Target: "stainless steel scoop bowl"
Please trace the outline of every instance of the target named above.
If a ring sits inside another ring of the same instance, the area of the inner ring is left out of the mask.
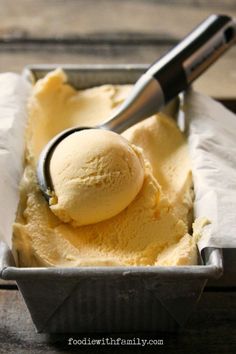
[[[160,108],[182,92],[230,47],[235,43],[236,35],[236,24],[235,20],[225,15],[211,15],[188,35],[178,44],[151,66],[146,73],[141,76],[134,86],[131,94],[120,107],[115,114],[115,115],[100,125],[95,127],[76,127],[65,130],[53,138],[45,147],[40,155],[37,167],[37,176],[40,188],[47,200],[49,200],[53,189],[49,166],[51,157],[55,149],[60,142],[69,135],[84,129],[105,129],[120,133],[140,121],[158,112]]]

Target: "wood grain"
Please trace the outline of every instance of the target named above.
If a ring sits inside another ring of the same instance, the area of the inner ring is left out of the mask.
[[[227,13],[236,17],[236,1],[205,1],[201,0],[181,1],[170,0],[166,1],[152,0],[145,1],[89,0],[68,1],[56,0],[23,0],[19,1],[11,0],[0,0],[0,72],[10,71],[21,72],[24,66],[28,64],[55,63],[61,64],[70,63],[145,63],[149,64],[153,62],[211,13]],[[227,98],[232,98],[236,96],[235,80],[236,76],[235,60],[236,56],[236,48],[232,49],[222,58],[204,75],[194,84],[198,90],[214,97]]]
[[[24,67],[29,64],[56,63],[61,65],[66,64],[111,64],[134,63],[149,64],[156,60],[162,54],[167,50],[168,46],[132,45],[128,46],[114,45],[95,45],[91,46],[81,45],[72,46],[66,45],[62,46],[46,48],[42,45],[35,49],[22,47],[20,51],[13,48],[10,50],[0,50],[0,72],[12,71],[20,73]],[[236,97],[236,68],[235,64],[236,52],[236,48],[232,48],[229,52],[216,63],[203,75],[196,81],[195,86],[200,92],[219,98],[232,98]]]
[[[188,353],[209,353],[213,354],[226,353],[235,353],[236,349],[236,292],[204,292],[202,298],[188,322],[186,329],[182,329],[179,333],[146,333],[106,334],[107,337],[118,338],[116,337],[129,338],[134,337],[164,339],[164,352],[181,354]],[[72,349],[68,345],[68,338],[72,337],[77,339],[86,337],[95,338],[100,338],[105,335],[82,334],[62,335],[35,334],[29,314],[18,291],[13,290],[3,291],[0,292],[0,338],[1,342],[0,353],[26,353],[30,352],[35,353],[67,353]],[[83,347],[83,352],[91,353],[91,347]],[[120,348],[113,347],[112,353],[120,353]],[[150,353],[150,347],[142,348],[142,352]],[[130,348],[126,348],[126,352],[133,351],[134,347]],[[154,347],[152,352],[156,352],[161,347]],[[73,349],[80,351],[78,347]],[[139,348],[135,347],[136,351]]]
[[[236,16],[236,5],[234,0],[188,0],[183,1],[175,0],[168,0],[164,1],[158,0],[125,0],[102,0],[98,1],[90,0],[67,0],[66,5],[64,0],[23,0],[19,1],[11,0],[1,0],[0,5],[1,9],[0,14],[0,35],[5,38],[14,37],[22,38],[31,37],[58,38],[62,37],[87,36],[101,38],[114,35],[127,36],[127,34],[139,37],[148,37],[171,38],[180,39],[195,26],[209,15],[213,13],[227,13],[232,16]]]

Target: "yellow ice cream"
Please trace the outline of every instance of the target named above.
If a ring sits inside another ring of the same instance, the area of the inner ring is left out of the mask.
[[[136,266],[147,265],[175,265],[196,264],[197,260],[196,239],[188,234],[188,227],[191,216],[193,198],[191,172],[186,140],[172,119],[162,114],[151,117],[127,130],[123,134],[125,145],[131,152],[136,179],[133,179],[132,171],[121,179],[121,196],[116,192],[119,187],[112,183],[104,186],[107,191],[101,198],[107,199],[113,210],[112,215],[108,214],[108,209],[95,201],[88,198],[90,205],[95,205],[97,213],[87,204],[87,212],[82,212],[89,225],[78,226],[77,216],[70,217],[77,207],[83,209],[82,204],[72,208],[60,203],[58,196],[65,194],[65,186],[60,190],[61,183],[60,178],[55,184],[56,199],[53,201],[54,205],[49,206],[40,192],[35,173],[35,166],[41,150],[50,139],[64,129],[75,126],[95,126],[108,118],[129,93],[131,86],[120,86],[106,85],[80,91],[76,91],[66,83],[66,76],[58,69],[36,83],[29,101],[29,117],[26,135],[26,165],[21,184],[21,195],[18,213],[14,228],[13,245],[20,266],[105,266],[132,265]],[[60,150],[52,166],[52,171],[63,170],[63,164],[59,166]],[[77,199],[77,194],[71,185],[66,193],[72,199]],[[64,217],[56,213],[57,207],[69,215],[69,219],[60,220]],[[122,173],[122,162],[114,171]],[[99,213],[104,214],[98,223],[95,219]],[[115,188],[114,197],[108,192],[109,188]],[[88,187],[79,184],[78,190],[83,189]],[[91,189],[88,194],[92,193],[96,200],[96,193]],[[96,169],[98,177],[101,173]],[[124,147],[125,155],[128,150]],[[79,159],[76,163],[83,163]],[[97,184],[92,183],[92,188]],[[104,220],[105,215],[109,216]]]
[[[100,129],[87,129],[72,134],[67,137],[57,146],[52,155],[50,162],[50,172],[54,194],[50,201],[51,210],[64,222],[68,222],[75,226],[93,224],[110,218],[118,214],[130,204],[139,192],[142,186],[144,178],[144,162],[139,149],[132,145],[123,137],[113,132]]]

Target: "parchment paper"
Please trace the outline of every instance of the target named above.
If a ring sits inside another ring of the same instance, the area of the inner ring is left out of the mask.
[[[236,242],[236,122],[236,116],[221,105],[210,98],[191,90],[184,96],[183,105],[183,110],[188,129],[187,132],[192,165],[195,193],[196,197],[194,206],[195,212],[195,217],[206,217],[212,222],[204,228],[203,234],[198,244],[200,252],[204,247],[236,248]],[[10,73],[0,74],[0,197],[0,239],[6,242],[11,249],[12,228],[19,199],[18,186],[23,170],[24,142],[24,131],[27,117],[26,108],[26,102],[32,86],[21,76]]]
[[[236,115],[229,111],[222,105],[211,98],[195,92],[193,90],[189,90],[184,99],[184,105],[183,109],[188,128],[187,132],[191,159],[195,194],[195,201],[194,205],[195,217],[206,217],[212,222],[203,229],[203,234],[198,243],[199,251],[206,247],[236,248]]]
[[[24,133],[27,115],[26,114],[26,102],[30,91],[31,85],[19,75],[11,73],[0,74],[0,239],[6,242],[11,249],[12,229],[12,224],[15,220],[15,216],[19,199],[18,186],[23,170],[24,142]]]

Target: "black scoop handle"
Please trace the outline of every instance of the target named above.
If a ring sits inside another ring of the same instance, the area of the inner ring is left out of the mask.
[[[167,53],[156,62],[152,64],[147,73],[157,80],[161,87],[164,95],[164,101],[168,102],[178,94],[187,88],[191,82],[195,80],[199,76],[231,46],[236,38],[236,22],[231,17],[224,15],[211,15],[199,25],[176,46]]]

